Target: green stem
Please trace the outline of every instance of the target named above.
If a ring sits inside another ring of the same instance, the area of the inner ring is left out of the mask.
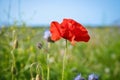
[[[49,52],[47,55],[47,80],[49,80],[49,75],[50,71],[49,64]]]
[[[14,49],[11,51],[12,59],[12,64],[11,68],[12,76],[12,80],[14,80],[16,71],[15,70],[16,66],[15,63],[17,62],[15,62]],[[15,72],[15,73],[14,74],[14,72]]]
[[[14,53],[15,49],[14,45],[15,47],[16,45],[15,43],[13,46],[13,49],[11,50],[12,62],[11,70],[12,74],[12,80],[15,80],[16,70],[16,62]],[[14,29],[13,31],[13,35],[12,33],[13,39],[13,43],[17,38],[17,36]]]
[[[65,52],[63,56],[63,60],[62,73],[62,80],[64,80],[64,76],[65,64],[66,57],[67,51],[67,39],[66,42]]]
[[[40,73],[41,70],[42,80],[44,80],[44,74],[42,66],[37,62],[35,62],[31,64],[30,67],[30,74],[33,79],[34,77],[32,71],[33,64],[34,65],[36,65],[36,70],[37,74],[41,74]]]
[[[37,67],[36,68],[37,74],[40,74],[40,70],[41,70],[42,80],[44,80],[44,75],[42,66],[38,63],[37,62]]]
[[[12,60],[12,65],[15,66],[15,61],[14,50],[11,51],[12,58],[13,62]]]
[[[51,79],[50,78],[50,72],[49,59],[50,55],[51,54],[47,53],[47,80]],[[48,44],[48,51],[50,48],[50,43],[46,43]]]

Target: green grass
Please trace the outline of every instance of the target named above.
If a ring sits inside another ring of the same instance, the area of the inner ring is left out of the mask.
[[[12,45],[14,41],[13,36],[13,31],[14,31],[19,43],[18,48],[13,51],[15,58],[16,69],[15,70],[15,74],[13,74],[16,79],[17,80],[29,80],[31,79],[30,70],[30,65],[35,62],[39,63],[43,69],[44,76],[43,74],[43,76],[46,80],[47,74],[47,65],[46,60],[48,52],[50,55],[50,80],[61,80],[62,66],[62,62],[63,56],[65,49],[65,41],[66,40],[62,39],[54,43],[51,43],[50,49],[46,51],[47,45],[46,47],[46,42],[43,38],[43,34],[46,29],[49,29],[47,28],[36,28],[21,26],[23,27],[17,27],[14,25],[10,27],[4,27],[0,29],[0,80],[12,80],[12,75],[11,68],[13,60],[11,53],[13,49]],[[73,46],[68,41],[68,48],[66,62],[65,75],[65,80],[73,80],[75,76],[76,76],[80,73],[81,73],[83,77],[87,80],[87,76],[92,73],[94,73],[100,76],[100,80],[120,80],[120,49],[120,28],[114,27],[105,27],[101,28],[87,28],[91,37],[90,41],[88,43],[80,42]],[[34,77],[37,75],[36,69],[36,65],[35,64],[32,68],[32,73]],[[38,44],[39,42],[43,44],[43,48],[39,50],[36,46],[37,42]],[[41,70],[39,72],[41,75]]]

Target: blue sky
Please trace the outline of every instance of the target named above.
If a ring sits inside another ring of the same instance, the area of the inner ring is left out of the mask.
[[[61,22],[63,19],[64,18],[71,18],[83,24],[90,25],[104,25],[102,24],[108,25],[112,24],[115,20],[120,19],[120,0],[0,0],[0,24],[3,24],[8,22],[12,23],[16,21],[20,22],[21,21],[25,22],[28,25],[40,25],[38,24],[45,25],[49,25],[51,21],[57,21]],[[10,15],[9,20],[8,19],[8,14]],[[10,1],[11,5],[10,7],[9,3]]]

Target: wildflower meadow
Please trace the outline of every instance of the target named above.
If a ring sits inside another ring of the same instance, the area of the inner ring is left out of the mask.
[[[27,26],[24,24],[20,26],[18,26],[14,24],[8,27],[4,26],[0,26],[0,80],[120,80],[120,28],[118,27],[113,27],[115,26],[109,27],[110,26],[102,27],[91,27],[85,26],[85,28],[82,27],[83,32],[84,36],[82,34],[81,36],[75,35],[75,37],[69,35],[71,34],[75,34],[75,33],[79,34],[76,29],[74,33],[72,33],[68,34],[68,33],[60,34],[56,32],[57,31],[52,29],[55,36],[54,36],[52,40],[49,36],[51,36],[49,30],[52,28],[56,29],[56,27],[51,27],[52,26],[45,27],[43,26],[39,27],[35,27]],[[77,37],[82,37],[80,36],[84,37],[82,40]],[[93,77],[98,79],[92,79],[90,78]],[[61,24],[64,25],[68,25],[65,23]],[[56,26],[56,22],[55,25]]]

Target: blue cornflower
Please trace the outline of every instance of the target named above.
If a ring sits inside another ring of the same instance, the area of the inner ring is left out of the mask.
[[[46,39],[48,39],[51,35],[50,31],[48,30],[47,29],[44,33],[44,34],[43,38]]]
[[[76,76],[74,80],[86,80],[80,75],[82,74],[80,74]]]
[[[49,30],[46,30],[44,33],[44,34],[43,38],[47,40],[47,42],[53,42],[55,41],[51,40],[51,34]]]
[[[98,75],[96,75],[92,73],[92,75],[91,73],[88,77],[88,80],[98,80],[99,76],[98,78]]]

